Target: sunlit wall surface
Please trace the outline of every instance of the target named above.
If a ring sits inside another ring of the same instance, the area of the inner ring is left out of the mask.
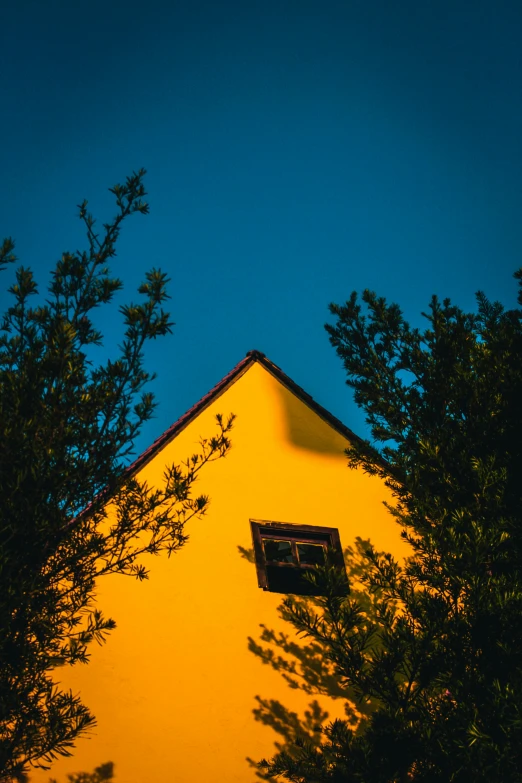
[[[189,523],[190,541],[173,557],[146,558],[151,580],[143,583],[117,575],[101,579],[98,592],[100,607],[118,623],[105,646],[93,645],[90,665],[59,670],[57,679],[77,692],[97,717],[98,726],[88,738],[80,739],[72,757],[58,760],[48,772],[34,771],[30,780],[41,783],[51,776],[64,783],[68,772],[91,770],[104,761],[114,761],[116,783],[150,783],[154,781],[252,783],[258,774],[247,758],[257,760],[272,753],[298,726],[298,717],[311,732],[328,712],[329,718],[344,716],[344,702],[334,684],[320,674],[321,663],[309,648],[308,671],[318,670],[318,676],[293,688],[283,676],[278,658],[284,652],[269,642],[281,631],[291,636],[290,627],[279,618],[277,608],[283,596],[259,589],[252,557],[250,518],[338,528],[343,548],[353,545],[356,537],[369,538],[381,549],[404,554],[397,527],[381,502],[388,496],[380,480],[346,468],[346,439],[257,361],[144,467],[140,476],[153,483],[161,480],[165,465],[196,452],[199,438],[215,432],[214,414],[234,412],[237,416],[232,435],[232,448],[226,457],[204,467],[197,490],[212,497],[207,517]]]

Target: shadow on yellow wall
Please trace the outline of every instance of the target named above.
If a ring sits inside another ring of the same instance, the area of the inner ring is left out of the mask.
[[[320,696],[343,702],[344,718],[352,729],[362,728],[374,707],[370,704],[359,704],[351,688],[342,684],[331,663],[326,656],[324,646],[316,642],[309,643],[296,639],[289,624],[289,633],[274,630],[262,624],[259,639],[248,637],[248,649],[263,663],[279,673],[291,689],[301,690],[310,696]],[[267,698],[258,694],[255,698],[257,706],[253,711],[254,719],[276,732],[280,739],[274,743],[277,752],[295,753],[296,741],[304,741],[314,746],[320,745],[322,728],[331,716],[319,703],[316,698],[309,702],[308,707],[301,716],[276,699]],[[351,587],[350,598],[356,598],[369,618],[375,617],[374,605],[361,580],[369,566],[364,554],[371,541],[357,538],[354,546],[344,550],[346,569]],[[320,613],[319,603],[312,597],[291,596],[296,603]],[[270,780],[258,767],[256,760],[246,757],[258,779]],[[254,565],[254,551],[238,547],[239,555]],[[281,620],[289,621],[287,614],[282,603],[278,610]]]
[[[275,388],[278,396],[287,439],[292,445],[298,448],[322,454],[339,454],[338,444],[332,438],[330,433],[325,427],[320,418],[310,417],[308,410],[304,408],[301,400],[284,387],[278,384]]]

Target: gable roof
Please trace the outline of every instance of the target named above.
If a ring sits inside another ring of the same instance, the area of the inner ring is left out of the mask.
[[[156,455],[161,448],[177,435],[207,407],[237,380],[256,362],[260,364],[306,405],[343,436],[350,440],[362,441],[362,439],[354,433],[332,414],[317,402],[301,387],[297,384],[276,365],[267,358],[264,353],[256,350],[247,351],[246,356],[205,395],[153,442],[127,469],[126,473],[133,473],[140,469]]]

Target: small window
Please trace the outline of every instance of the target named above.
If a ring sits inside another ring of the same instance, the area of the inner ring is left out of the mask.
[[[344,560],[338,530],[334,528],[273,522],[256,520],[250,520],[251,524],[259,588],[272,592],[303,595],[317,594],[317,589],[304,578],[305,574],[314,570],[317,566],[334,565],[345,575]]]

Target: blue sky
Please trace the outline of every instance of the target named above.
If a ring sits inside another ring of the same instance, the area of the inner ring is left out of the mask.
[[[0,236],[14,236],[20,261],[33,268],[42,288],[60,252],[84,246],[76,205],[85,197],[102,223],[113,214],[108,188],[139,167],[146,167],[151,215],[132,219],[122,234],[113,270],[125,279],[125,298],[130,300],[146,269],[158,265],[170,274],[174,335],[150,347],[148,365],[159,373],[154,387],[160,407],[137,443],[140,451],[254,347],[263,351],[320,402],[360,434],[365,434],[363,419],[344,384],[344,373],[323,331],[329,301],[343,302],[352,291],[369,287],[399,304],[415,324],[433,292],[471,309],[478,288],[512,306],[516,298],[512,272],[521,264],[522,236],[522,6],[518,1],[450,0],[304,0],[145,2],[110,0],[72,3],[67,0],[12,0],[0,11],[0,69],[1,141]],[[121,335],[115,310],[102,318],[109,349]],[[11,276],[3,273],[1,303]]]

